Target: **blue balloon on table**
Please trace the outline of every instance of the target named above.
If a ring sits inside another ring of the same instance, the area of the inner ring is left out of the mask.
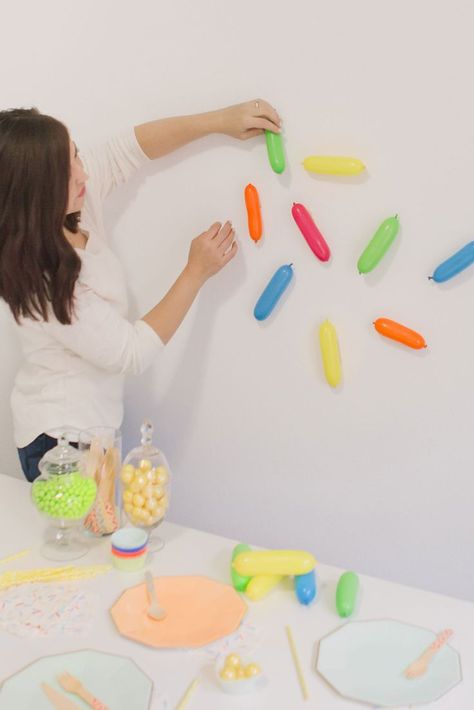
[[[292,264],[281,266],[274,274],[259,298],[254,309],[254,317],[260,321],[264,320],[270,315],[289,284],[293,276],[293,271]]]
[[[439,284],[452,278],[465,269],[474,263],[474,241],[471,241],[445,261],[438,266],[433,273],[432,279]]]
[[[301,604],[308,605],[315,599],[317,591],[316,578],[314,569],[307,573],[300,575],[295,575],[294,580],[294,587],[297,599]]]

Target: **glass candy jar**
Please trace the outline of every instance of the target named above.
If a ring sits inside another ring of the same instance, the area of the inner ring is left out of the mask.
[[[88,543],[80,534],[82,523],[95,501],[97,490],[95,480],[81,473],[80,461],[81,455],[77,449],[69,445],[66,435],[63,431],[59,434],[57,446],[47,452],[39,463],[40,476],[32,483],[31,494],[34,505],[50,522],[46,532],[46,539],[41,549],[43,555],[50,560],[72,560],[83,556],[88,550]]]
[[[131,450],[124,460],[121,471],[121,481],[122,503],[124,513],[129,522],[134,526],[146,529],[150,534],[164,519],[168,509],[170,500],[170,473],[168,464],[163,453],[152,444],[153,426],[149,420],[145,420],[141,427],[141,445]],[[160,538],[151,535],[150,544],[150,550],[160,549],[164,543]]]

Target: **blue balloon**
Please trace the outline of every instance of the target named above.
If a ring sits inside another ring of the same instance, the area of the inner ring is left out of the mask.
[[[254,309],[254,317],[260,321],[265,320],[271,314],[277,303],[289,284],[293,276],[292,264],[281,266],[274,274],[261,295]]]
[[[317,590],[315,573],[313,569],[311,572],[300,575],[295,575],[294,580],[294,587],[297,598],[303,605],[308,605],[313,601],[316,596]]]
[[[440,283],[447,281],[474,263],[474,241],[471,241],[461,249],[437,267],[434,272],[432,278],[435,282]]]

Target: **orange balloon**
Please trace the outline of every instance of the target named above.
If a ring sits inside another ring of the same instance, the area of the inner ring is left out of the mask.
[[[245,200],[248,218],[248,225],[250,237],[256,242],[259,241],[262,235],[262,222],[260,208],[260,204],[258,192],[254,185],[248,184],[245,189]]]
[[[379,318],[374,323],[375,329],[382,335],[414,349],[419,349],[426,348],[427,345],[422,335],[395,321],[385,318]]]

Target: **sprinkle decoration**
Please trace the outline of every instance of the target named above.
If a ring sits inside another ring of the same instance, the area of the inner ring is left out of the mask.
[[[80,635],[88,633],[91,629],[95,606],[92,601],[92,597],[75,586],[55,584],[47,585],[34,584],[24,587],[18,587],[5,592],[0,595],[0,630],[22,637],[43,637],[51,635]]]

